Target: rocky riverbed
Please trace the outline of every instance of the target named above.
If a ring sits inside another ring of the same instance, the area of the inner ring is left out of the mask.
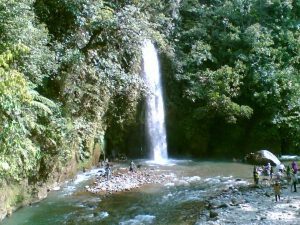
[[[275,202],[275,198],[273,188],[270,181],[266,181],[258,187],[238,179],[237,179],[223,189],[218,191],[218,194],[208,195],[205,201],[205,209],[199,212],[197,222],[187,223],[188,224],[202,225],[207,224],[217,225],[228,224],[237,224],[241,225],[256,224],[272,225],[276,224],[285,225],[293,225],[300,224],[300,196],[299,192],[292,192],[288,184],[283,184],[281,199],[279,202]],[[146,184],[158,183],[166,186],[171,185],[183,185],[187,186],[195,182],[208,182],[200,177],[179,178],[174,174],[169,171],[162,171],[151,168],[147,168],[139,169],[134,172],[129,172],[127,168],[120,168],[114,171],[109,181],[100,173],[96,176],[94,181],[91,185],[86,186],[86,190],[92,193],[103,195],[111,194],[116,192],[127,191],[140,187]],[[224,182],[228,181],[225,178]]]
[[[128,191],[132,189],[141,187],[142,185],[156,183],[162,184],[167,183],[173,179],[175,175],[171,173],[165,173],[152,168],[144,168],[138,169],[132,172],[131,172],[126,168],[120,168],[112,172],[113,173],[108,180],[100,169],[99,173],[91,186],[86,186],[86,190],[92,193],[104,195],[111,194],[117,192],[124,191]]]
[[[240,187],[232,187],[217,196],[212,197],[207,201],[206,208],[200,215],[196,225],[209,224],[217,225],[228,224],[237,224],[242,225],[257,224],[272,225],[276,224],[285,225],[293,225],[300,224],[300,196],[299,192],[291,192],[290,186],[286,184],[282,188],[281,200],[276,203],[272,186],[268,185],[265,185],[258,187],[251,185]]]
[[[267,178],[261,176],[261,186],[255,188],[252,183],[252,166],[236,163],[203,162],[197,163],[188,161],[183,163],[179,162],[166,166],[149,165],[140,163],[141,167],[134,173],[128,171],[126,164],[113,164],[113,173],[109,181],[104,178],[102,168],[98,168],[78,174],[75,180],[61,187],[60,191],[51,194],[48,199],[32,207],[26,207],[2,223],[8,225],[22,224],[27,220],[26,224],[76,224],[80,223],[89,224],[155,224],[159,225],[172,224],[184,225],[225,224],[264,224],[268,225],[279,224],[300,224],[300,195],[291,191],[287,184],[283,185],[282,201],[276,203],[273,190]],[[111,194],[117,192],[126,192],[121,194]],[[158,182],[160,185],[151,185]],[[139,188],[142,190],[132,190]],[[52,207],[55,203],[56,207]]]

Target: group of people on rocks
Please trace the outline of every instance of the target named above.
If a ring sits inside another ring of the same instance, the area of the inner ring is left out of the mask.
[[[275,197],[276,202],[280,200],[281,186],[281,182],[285,172],[287,183],[291,184],[291,191],[297,192],[297,188],[298,178],[297,173],[298,175],[298,166],[297,164],[294,160],[291,164],[291,166],[289,165],[285,168],[286,167],[282,164],[276,166],[276,172],[274,175],[274,169],[269,162],[267,165],[262,168],[260,167],[254,166],[253,172],[253,176],[254,182],[256,186],[259,184],[260,176],[262,174],[268,176],[271,181],[274,181],[273,185]],[[274,176],[275,174],[275,178],[274,180]]]
[[[107,181],[108,180],[111,178],[112,174],[112,166],[108,161],[108,159],[107,159],[101,163],[104,168],[104,175]],[[129,172],[135,172],[137,168],[133,161],[131,161],[129,167]]]

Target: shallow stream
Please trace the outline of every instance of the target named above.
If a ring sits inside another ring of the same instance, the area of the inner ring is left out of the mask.
[[[16,212],[10,217],[2,221],[0,225],[52,225],[56,224],[75,225],[103,225],[115,225],[170,224],[196,224],[206,199],[219,191],[236,183],[242,183],[252,182],[252,166],[244,164],[229,162],[196,161],[182,160],[172,160],[168,165],[152,165],[143,161],[139,162],[144,166],[148,166],[160,173],[166,173],[174,175],[174,181],[163,185],[157,184],[146,185],[142,188],[120,193],[116,193],[106,197],[100,196],[86,192],[84,186],[92,182],[99,168],[78,175],[74,181],[65,184],[60,190],[49,193],[48,198],[34,205],[22,208]]]

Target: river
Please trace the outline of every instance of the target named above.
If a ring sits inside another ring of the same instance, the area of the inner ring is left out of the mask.
[[[84,186],[92,182],[98,168],[78,175],[74,181],[66,183],[59,191],[52,191],[45,200],[27,207],[20,209],[11,216],[2,221],[0,224],[5,225],[51,225],[55,224],[76,225],[94,225],[99,224],[108,225],[131,225],[154,224],[195,224],[206,199],[221,190],[236,183],[245,183],[252,182],[252,166],[246,164],[230,162],[196,161],[186,160],[170,160],[171,163],[166,165],[152,165],[144,161],[138,162],[150,167],[158,172],[174,174],[174,181],[163,185],[156,184],[146,185],[142,188],[131,191],[116,193],[106,197],[100,196],[86,192]]]

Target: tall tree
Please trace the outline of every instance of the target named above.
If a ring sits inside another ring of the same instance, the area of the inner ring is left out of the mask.
[[[186,128],[191,129],[197,124],[205,124],[209,126],[209,121],[213,121],[217,118],[223,117],[227,122],[235,124],[244,118],[259,118],[260,130],[269,127],[270,135],[275,135],[285,143],[282,147],[282,153],[286,152],[287,141],[297,145],[299,133],[299,102],[295,99],[299,99],[299,24],[299,1],[283,1],[279,0],[273,1],[262,0],[250,1],[245,0],[205,1],[186,0],[181,2],[180,17],[174,39],[177,43],[175,63],[177,67],[176,78],[181,85],[182,97],[190,112]]]

